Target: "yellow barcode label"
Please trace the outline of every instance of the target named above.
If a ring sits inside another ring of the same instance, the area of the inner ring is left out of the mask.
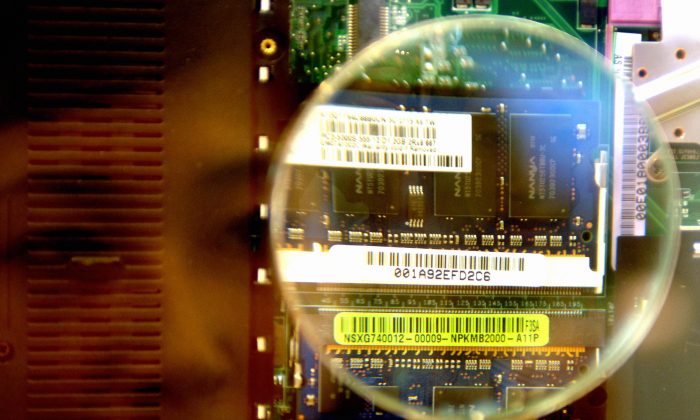
[[[348,345],[414,346],[432,347],[445,346],[462,347],[477,346],[481,347],[540,346],[548,345],[549,339],[549,317],[543,314],[418,314],[396,313],[341,312],[334,316],[334,339],[337,344]]]

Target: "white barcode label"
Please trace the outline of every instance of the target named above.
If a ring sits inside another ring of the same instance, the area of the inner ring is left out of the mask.
[[[430,249],[353,245],[333,245],[328,252],[316,252],[287,249],[278,250],[276,255],[283,281],[291,282],[402,285],[542,287],[592,287],[597,288],[602,286],[602,274],[591,271],[589,258],[582,256],[548,256],[536,254]]]
[[[630,91],[625,89],[622,82],[618,81],[615,90],[614,127],[614,138],[613,235],[616,238],[620,236],[643,236],[645,232],[647,209],[646,201],[647,193],[646,161],[649,155],[650,144],[646,124]],[[641,35],[617,32],[615,36],[613,66],[619,79],[630,82],[632,74],[632,46],[641,41]],[[616,256],[615,240],[613,243],[613,264],[615,264]]]
[[[330,105],[321,105],[313,108],[307,114],[302,127],[291,143],[286,159],[291,164],[376,169],[458,172],[471,172],[472,150],[472,121],[470,113],[418,112]]]

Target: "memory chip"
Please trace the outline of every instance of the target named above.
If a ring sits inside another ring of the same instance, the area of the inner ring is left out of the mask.
[[[536,400],[545,398],[547,395],[561,391],[562,388],[558,387],[508,387],[506,397],[506,406],[508,410],[518,411],[523,409]]]
[[[304,167],[301,166],[292,168],[287,187],[288,195],[288,207],[290,210],[305,211],[319,211],[322,198],[322,187],[321,183],[322,179],[320,169],[312,167]]]
[[[400,189],[401,173],[397,171],[391,171],[367,169],[334,169],[332,175],[332,198],[334,211],[338,213],[373,214],[396,214],[400,206],[401,193]]]
[[[494,389],[490,387],[454,386],[435,386],[433,389],[433,414],[440,415],[469,418],[474,409],[484,412],[488,412],[493,409],[493,395]]]
[[[489,216],[496,214],[498,192],[497,177],[497,163],[498,149],[497,142],[498,130],[496,116],[490,115],[472,115],[473,132],[472,139],[472,172],[448,173],[435,173],[435,214],[439,216]]]
[[[570,116],[553,114],[543,115],[516,114],[510,117],[510,217],[546,218],[559,218],[567,216],[571,205],[571,177],[573,161],[573,150],[575,139],[574,125]]]

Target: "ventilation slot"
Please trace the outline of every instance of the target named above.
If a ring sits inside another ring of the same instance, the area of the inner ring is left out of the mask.
[[[29,2],[28,101],[28,281],[27,288],[28,338],[27,404],[29,418],[156,418],[160,417],[163,218],[163,145],[164,15],[163,0],[69,0],[60,2],[35,0]]]

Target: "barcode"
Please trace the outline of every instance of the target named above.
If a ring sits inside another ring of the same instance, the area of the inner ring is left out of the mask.
[[[631,56],[625,56],[624,58],[623,56],[622,69],[622,73],[625,79],[631,79],[632,73],[633,64]]]
[[[323,114],[321,122],[324,135],[335,135],[370,136],[435,140],[437,137],[437,129],[434,121],[417,119],[395,119],[383,117],[374,117],[370,115],[364,115],[358,116],[345,114],[331,113]]]
[[[647,182],[645,168],[649,150],[648,133],[644,118],[640,113],[638,106],[630,89],[625,87],[632,79],[634,63],[632,52],[635,44],[642,41],[640,34],[617,32],[614,40],[613,63],[615,72],[619,79],[615,85],[613,163],[613,206],[612,210],[613,222],[612,232],[614,237],[645,235],[646,203]],[[617,244],[614,240],[611,251],[613,265],[617,264]]]
[[[525,271],[525,258],[516,256],[456,255],[452,255],[412,252],[376,251],[368,251],[366,254],[366,265],[373,266],[410,267],[421,268],[446,269],[476,270],[493,271],[515,271],[520,272]]]
[[[526,313],[518,314],[464,314],[446,313],[440,314],[349,312],[339,312],[333,319],[333,335],[336,343],[345,345],[420,346],[426,347],[447,346],[487,346],[491,347],[520,346],[543,346],[549,342],[549,318],[543,314]]]
[[[620,234],[625,235],[635,235],[639,225],[646,217],[646,180],[644,171],[644,167],[647,156],[646,152],[640,150],[640,133],[646,133],[645,123],[638,111],[637,105],[632,95],[626,92],[624,103],[622,158],[622,167],[620,207]],[[632,75],[632,56],[624,56],[622,62],[621,72],[624,79],[630,80]],[[645,151],[648,147],[648,143],[641,144]]]
[[[637,206],[638,196],[637,192],[639,164],[641,162],[638,150],[638,133],[643,123],[636,112],[635,105],[629,98],[626,98],[624,110],[624,124],[622,152],[622,176],[621,183],[622,187],[621,202],[621,226],[623,234],[630,233],[630,229],[634,230],[636,220],[638,220]]]
[[[484,317],[456,316],[414,315],[380,316],[376,315],[366,316],[355,315],[340,317],[340,333],[379,334],[419,334],[426,333],[430,334],[457,333],[524,333],[526,329],[526,317],[516,317],[494,316]]]
[[[452,168],[462,168],[464,165],[464,157],[459,155],[448,155],[444,154],[436,155],[431,155],[420,153],[394,152],[362,150],[349,148],[331,147],[321,147],[321,160],[328,161],[350,163],[371,164],[397,166],[431,167]]]
[[[464,112],[442,112],[438,111],[424,112],[379,108],[373,108],[339,105],[320,105],[312,108],[297,134],[287,157],[287,162],[294,164],[351,168],[452,172],[472,172],[472,115]]]

